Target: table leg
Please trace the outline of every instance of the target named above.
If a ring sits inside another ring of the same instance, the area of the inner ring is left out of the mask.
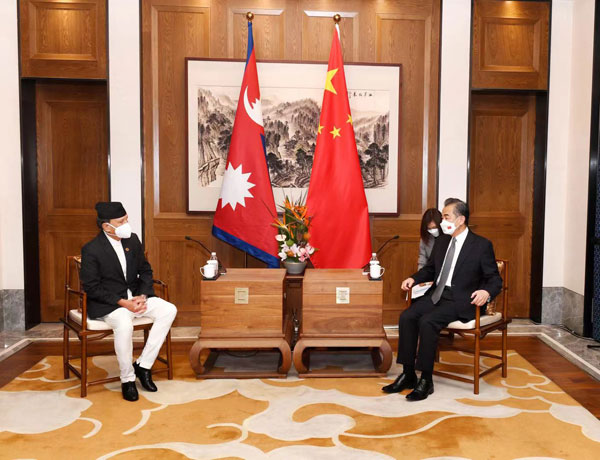
[[[393,355],[391,347],[388,341],[384,339],[381,343],[380,348],[373,350],[377,352],[377,362],[374,358],[374,365],[375,369],[379,372],[386,372],[390,369],[392,362]]]
[[[204,348],[204,346],[201,340],[197,340],[192,347],[190,351],[189,356],[190,364],[197,376],[202,374],[205,372],[205,368],[201,361],[201,354]]]
[[[281,357],[280,364],[277,371],[281,374],[287,374],[291,366],[292,360],[292,353],[289,345],[286,340],[282,340],[278,347],[281,353]]]
[[[304,340],[300,339],[296,344],[294,348],[293,355],[293,362],[296,369],[299,374],[308,372],[308,367],[304,360],[304,354],[305,348]]]

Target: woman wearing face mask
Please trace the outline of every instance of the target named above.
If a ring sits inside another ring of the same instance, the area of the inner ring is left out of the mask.
[[[435,240],[442,232],[441,226],[442,216],[441,212],[435,208],[429,208],[424,213],[421,221],[420,232],[420,240],[418,262],[418,268],[419,270],[425,265],[431,254]]]

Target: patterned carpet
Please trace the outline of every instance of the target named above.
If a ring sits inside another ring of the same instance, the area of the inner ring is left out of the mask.
[[[600,458],[600,422],[517,353],[509,352],[509,379],[503,380],[497,371],[486,377],[482,383],[480,395],[474,396],[470,385],[435,377],[435,393],[424,402],[408,403],[402,395],[382,395],[380,388],[391,381],[397,370],[393,368],[388,379],[299,379],[292,374],[285,380],[196,380],[184,355],[176,358],[175,381],[157,377],[158,393],[140,392],[140,400],[135,403],[122,401],[119,383],[92,387],[87,398],[80,399],[77,379],[63,380],[61,357],[50,355],[0,390],[0,458],[75,459],[135,459],[142,458],[185,459],[241,458],[246,459],[512,459],[554,458],[583,460]],[[469,358],[456,352],[444,352],[440,368],[466,375],[472,368]],[[116,359],[110,355],[90,359],[92,378],[118,373]],[[336,365],[347,368],[362,365],[357,359],[323,356],[310,361],[314,368],[337,359]],[[216,363],[225,367],[229,365],[227,357]]]

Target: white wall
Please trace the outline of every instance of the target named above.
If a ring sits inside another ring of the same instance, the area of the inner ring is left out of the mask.
[[[130,223],[135,233],[142,239],[142,217],[141,164],[140,83],[139,0],[108,0],[109,40],[109,77],[110,123],[111,185],[111,201],[122,201],[128,213]]]
[[[17,13],[17,1],[0,1],[0,71],[0,211],[0,289],[24,289],[21,181],[21,153],[20,130],[18,46]]]
[[[546,201],[544,267],[543,286],[548,287],[563,286],[583,296],[585,275],[585,250],[587,214],[592,69],[593,54],[594,0],[555,0],[553,4],[548,141],[548,152],[546,176]]]
[[[546,178],[546,204],[545,217],[543,286],[552,287],[564,286],[565,233],[566,229],[565,214],[567,196],[565,192],[567,184],[567,155],[569,143],[569,134],[571,79],[571,56],[573,40],[573,0],[554,0],[552,12],[549,101]]]
[[[454,197],[467,200],[467,182],[468,138],[470,67],[471,0],[443,0],[442,11],[440,102],[439,170],[438,207],[442,206],[445,199],[449,197]]]
[[[568,159],[567,164],[566,210],[565,217],[565,244],[564,287],[583,295],[584,291],[588,185],[590,134],[591,100],[593,57],[593,37],[595,0],[575,0],[573,14],[572,68],[571,76],[572,80]]]

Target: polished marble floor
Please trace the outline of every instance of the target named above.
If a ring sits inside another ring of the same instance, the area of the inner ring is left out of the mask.
[[[600,381],[600,349],[590,349],[587,345],[600,345],[592,340],[580,338],[557,326],[536,324],[529,320],[517,319],[509,326],[509,336],[536,336],[564,357]],[[27,331],[19,332],[4,331],[0,333],[0,361],[15,353],[33,341],[48,340],[62,340],[63,329],[61,323],[43,323]],[[200,331],[200,327],[174,327],[172,331],[173,340],[194,340]],[[397,337],[397,329],[391,328],[386,330],[389,337]],[[141,341],[142,337],[141,332],[136,332],[136,335]]]

